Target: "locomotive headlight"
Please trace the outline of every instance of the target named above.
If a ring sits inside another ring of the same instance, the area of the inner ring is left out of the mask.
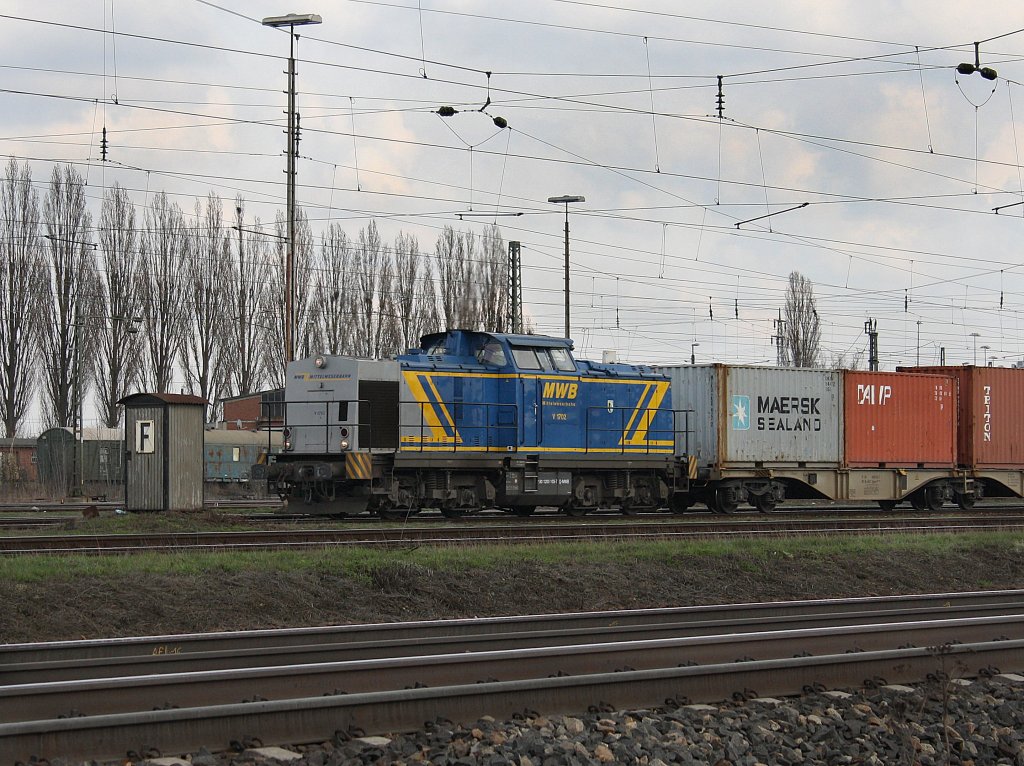
[[[288,451],[292,450],[292,445],[293,447],[291,440],[285,440],[283,445],[284,451]]]
[[[326,358],[322,355],[317,355],[314,359],[314,365],[318,368],[324,368],[326,365]]]
[[[291,438],[291,428],[284,428],[282,434],[284,438],[283,444],[283,448],[285,451],[289,451],[293,448],[293,444]]]
[[[349,449],[350,444],[348,440],[343,438],[340,442],[340,449],[344,451],[345,450]]]

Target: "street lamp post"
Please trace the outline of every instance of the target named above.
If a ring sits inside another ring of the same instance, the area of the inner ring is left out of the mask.
[[[691,345],[691,365],[695,365],[695,348],[701,344],[698,342],[692,342]]]
[[[565,208],[564,239],[564,334],[566,338],[570,338],[570,288],[569,233],[568,204],[585,202],[585,197],[580,195],[566,195],[548,198],[548,203],[564,204]]]
[[[988,345],[983,345],[980,347],[983,353],[983,364],[986,364],[988,359],[988,351],[992,348]]]
[[[295,44],[298,36],[293,32],[296,26],[322,23],[322,16],[315,14],[293,14],[263,18],[262,25],[280,28],[288,27],[290,44],[287,75],[288,79],[286,172],[287,194],[287,239],[285,273],[285,316],[284,320],[285,362],[293,360],[295,343],[295,280],[294,275],[295,253],[295,221],[296,217],[295,202],[296,163],[299,139],[298,132],[298,117],[296,109],[296,91]]]
[[[976,332],[969,333],[973,340],[973,365],[976,366],[977,364],[977,340],[979,336],[980,338],[980,333]]]

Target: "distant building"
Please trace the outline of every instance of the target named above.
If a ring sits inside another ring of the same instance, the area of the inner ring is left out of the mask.
[[[280,428],[284,421],[284,388],[265,391],[220,399],[223,410],[223,427],[229,430],[258,430],[268,428]]]
[[[37,440],[33,438],[25,438],[15,437],[0,439],[0,483],[13,483],[34,482],[38,480],[37,461]]]

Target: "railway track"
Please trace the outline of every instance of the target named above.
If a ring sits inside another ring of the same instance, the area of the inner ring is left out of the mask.
[[[918,681],[940,669],[968,676],[1020,669],[1024,664],[1024,591],[998,592],[687,608],[182,636],[168,636],[0,647],[0,740],[0,761],[28,760],[33,757],[115,758],[152,748],[168,754],[205,746],[223,749],[233,740],[256,735],[264,744],[321,741],[349,728],[369,733],[414,729],[438,716],[468,723],[486,714],[505,719],[526,710],[548,713],[581,711],[596,705],[623,709],[722,700],[738,696],[799,694],[802,690]]]
[[[158,533],[29,535],[0,537],[0,555],[123,554],[186,550],[203,552],[317,549],[352,546],[392,547],[438,545],[527,544],[578,541],[643,541],[751,537],[793,537],[797,536],[934,533],[956,534],[981,531],[1024,531],[1024,515],[973,512],[968,514],[944,516],[918,516],[878,515],[847,517],[766,517],[758,514],[746,517],[670,519],[656,517],[613,521],[532,521],[528,523],[441,525],[376,525],[328,529],[287,529],[229,532],[192,532]]]

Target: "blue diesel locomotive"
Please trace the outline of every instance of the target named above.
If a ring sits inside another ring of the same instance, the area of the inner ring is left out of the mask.
[[[572,516],[601,508],[616,508],[628,513],[671,505],[674,497],[686,498],[689,476],[687,457],[676,454],[677,438],[688,431],[684,413],[672,412],[668,379],[647,367],[574,360],[570,339],[455,330],[425,336],[420,347],[389,361],[322,355],[290,363],[286,372],[284,450],[267,467],[268,486],[282,497],[303,504],[304,511],[336,515],[369,511],[386,518],[403,518],[423,508],[436,508],[452,518],[493,506],[526,517],[539,505],[559,507]]]

